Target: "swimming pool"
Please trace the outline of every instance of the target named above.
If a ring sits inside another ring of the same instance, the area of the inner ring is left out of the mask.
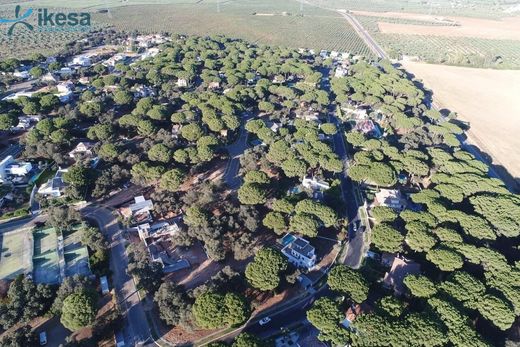
[[[286,234],[281,240],[282,245],[285,246],[293,242],[296,238],[296,237],[290,234]]]

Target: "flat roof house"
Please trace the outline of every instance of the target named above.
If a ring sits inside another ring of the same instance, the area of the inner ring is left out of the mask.
[[[170,237],[180,231],[178,224],[174,222],[171,225],[168,221],[163,221],[158,223],[151,225],[151,227],[149,223],[142,224],[137,226],[138,233],[140,238],[143,242],[147,243],[146,239],[151,238]]]
[[[310,269],[315,265],[316,261],[315,248],[306,240],[302,238],[298,237],[294,237],[294,240],[283,247],[282,252],[288,259],[290,263],[298,267]]]
[[[188,81],[186,79],[182,78],[181,78],[177,80],[176,85],[179,87],[187,87],[188,85]]]
[[[304,177],[302,181],[302,186],[303,186],[308,189],[317,190],[327,190],[331,187],[330,186],[327,182],[320,180],[316,179],[313,175],[313,177]]]
[[[0,182],[3,182],[7,180],[9,176],[26,176],[32,169],[32,164],[28,162],[18,162],[14,160],[13,156],[9,155],[3,159],[0,163]]]
[[[91,65],[91,59],[89,56],[85,55],[80,55],[74,57],[69,65],[72,66],[80,66],[87,67]]]
[[[54,197],[58,197],[62,196],[67,185],[63,180],[62,176],[66,172],[68,172],[68,169],[60,169],[56,172],[55,176],[45,183],[38,189],[38,193],[44,195]]]
[[[153,202],[144,198],[144,196],[138,196],[134,198],[134,203],[126,207],[121,209],[121,213],[126,219],[130,219],[132,224],[139,224],[151,221],[152,217],[150,212],[153,208]]]

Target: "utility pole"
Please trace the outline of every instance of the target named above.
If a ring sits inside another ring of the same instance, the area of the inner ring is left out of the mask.
[[[220,0],[217,0],[217,12],[220,13]]]

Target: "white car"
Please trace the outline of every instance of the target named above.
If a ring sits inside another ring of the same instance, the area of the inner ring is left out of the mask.
[[[262,319],[259,322],[260,325],[262,326],[270,322],[271,320],[271,318],[270,317],[266,317]]]

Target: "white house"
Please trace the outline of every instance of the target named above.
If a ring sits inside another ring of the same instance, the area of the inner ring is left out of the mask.
[[[81,84],[86,85],[90,83],[90,77],[86,77],[84,76],[80,78],[79,77],[78,82]]]
[[[28,129],[34,124],[38,122],[41,118],[39,115],[28,115],[26,116],[19,116],[18,118],[18,122],[17,126],[11,128],[12,131],[23,131]]]
[[[141,55],[141,60],[147,59],[148,58],[155,57],[160,52],[159,48],[154,47],[148,49],[144,52]]]
[[[17,176],[24,176],[28,174],[32,169],[32,164],[28,162],[15,162],[8,165],[5,170],[8,175]]]
[[[299,237],[295,237],[294,240],[283,247],[282,252],[288,259],[289,262],[296,266],[305,268],[310,269],[315,266],[316,260],[315,249],[308,241],[304,239]]]
[[[19,122],[17,126],[12,128],[11,130],[26,130],[41,120],[41,116],[39,115],[23,115],[18,117]]]
[[[108,67],[113,67],[118,63],[125,63],[127,59],[127,56],[123,54],[115,54],[115,55],[106,60],[101,64]]]
[[[132,222],[138,224],[150,221],[152,220],[151,214],[150,212],[153,208],[153,202],[144,198],[144,196],[138,196],[134,198],[134,203],[120,210],[122,215],[127,219],[131,219]]]
[[[186,87],[188,86],[188,82],[187,80],[183,78],[179,78],[176,83],[177,86],[180,87]]]
[[[149,223],[142,224],[137,226],[138,233],[141,240],[146,243],[146,239],[151,237],[156,238],[165,237],[170,237],[180,231],[178,224],[174,221],[171,225],[168,221],[164,221],[151,225],[151,227]]]
[[[57,76],[50,72],[49,72],[41,77],[41,81],[45,82],[49,82],[54,83],[58,81],[58,80]]]
[[[59,93],[65,93],[70,91],[74,88],[74,84],[70,81],[65,81],[61,83],[60,82],[57,86],[57,89]]]
[[[74,85],[71,81],[66,81],[57,85],[58,93],[55,94],[59,99],[62,102],[68,102],[72,98]]]
[[[9,155],[3,159],[0,163],[0,182],[5,182],[9,176],[15,176],[22,177],[27,175],[32,169],[32,164],[28,162],[18,162],[14,160],[13,156]]]
[[[69,152],[69,157],[74,158],[78,155],[88,157],[92,156],[92,149],[94,145],[93,143],[87,142],[79,142],[74,149]]]
[[[366,108],[362,107],[352,106],[354,105],[350,105],[342,107],[342,110],[346,112],[348,114],[355,116],[356,119],[365,119],[368,117],[368,113]]]
[[[315,190],[327,190],[331,187],[330,186],[327,182],[320,180],[316,179],[313,175],[313,177],[304,177],[302,181],[302,186],[303,186],[308,189]]]
[[[63,180],[62,176],[66,172],[68,172],[68,169],[59,169],[56,173],[54,177],[44,184],[38,189],[38,194],[45,195],[53,197],[58,197],[62,196],[67,185]]]
[[[84,55],[74,56],[69,66],[80,66],[87,67],[91,65],[92,63],[90,57],[86,55]]]
[[[208,83],[208,89],[212,89],[212,90],[220,88],[220,83],[216,81],[215,81]]]
[[[74,72],[73,71],[70,67],[64,67],[62,68],[58,71],[57,72],[59,75],[63,77],[65,75],[70,75]]]
[[[18,71],[18,70],[14,72],[13,75],[15,77],[23,79],[29,79],[31,76],[28,71]]]
[[[389,207],[395,210],[400,211],[404,210],[406,206],[406,200],[403,196],[399,190],[391,189],[380,189],[375,195],[375,200],[374,205],[384,206]]]
[[[15,131],[23,131],[28,129],[31,127],[31,123],[30,120],[26,119],[20,119],[19,117],[18,123],[16,126],[11,128],[10,130]]]
[[[333,75],[337,78],[343,77],[347,75],[348,73],[348,69],[340,66],[338,67],[337,67],[335,71],[335,75]]]
[[[276,122],[273,122],[271,126],[269,128],[274,132],[278,132],[279,128],[281,128],[282,127],[280,123]]]

